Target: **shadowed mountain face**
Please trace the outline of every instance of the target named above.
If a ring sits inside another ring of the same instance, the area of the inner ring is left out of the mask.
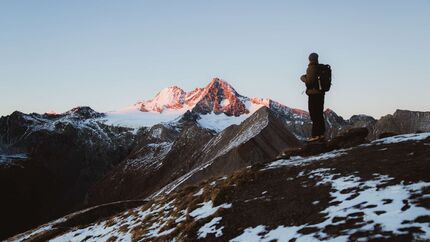
[[[106,126],[93,120],[104,115],[95,112],[89,108],[78,108],[61,115],[44,115],[32,114],[28,115],[16,112],[9,116],[0,118],[0,146],[4,157],[0,163],[0,190],[2,194],[1,219],[1,237],[13,234],[82,207],[85,203],[85,197],[89,186],[122,160],[128,153],[133,143],[133,136],[126,129]],[[10,158],[21,154],[21,159],[10,160]]]
[[[380,241],[427,241],[430,237],[428,226],[430,211],[429,199],[430,191],[429,163],[430,141],[430,132],[392,137],[353,147],[305,157],[294,157],[256,164],[238,170],[230,175],[211,178],[195,185],[181,188],[164,195],[156,197],[141,205],[137,202],[110,204],[67,216],[63,219],[46,224],[35,230],[16,236],[10,240],[28,239],[32,241],[53,239],[62,240],[94,240],[199,241],[291,241]]]
[[[219,176],[230,176],[239,170],[274,160],[284,149],[296,150],[302,146],[302,139],[310,135],[311,123],[307,112],[290,108],[270,99],[250,98],[241,95],[225,81],[214,79],[204,88],[198,88],[188,93],[176,86],[162,91],[152,100],[140,102],[133,107],[140,114],[163,115],[172,111],[181,111],[171,121],[135,129],[125,126],[109,124],[106,120],[110,114],[99,113],[88,107],[79,107],[61,114],[25,114],[18,112],[0,118],[0,191],[3,195],[0,210],[0,239],[23,231],[42,223],[89,206],[132,199],[154,199],[177,191],[188,186],[195,186],[208,179]],[[373,140],[382,135],[388,135],[429,131],[430,112],[397,111],[378,120],[366,115],[358,115],[345,120],[329,108],[325,113],[328,138],[360,134],[359,138],[348,141],[333,139],[329,150],[344,148],[366,139]],[[209,128],[227,120],[240,120],[228,123],[237,123],[221,129]],[[313,147],[312,155],[329,149],[319,147]],[[356,131],[365,126],[366,132],[349,132]],[[205,122],[213,126],[204,126]]]
[[[168,191],[185,184],[193,184],[209,177],[230,174],[236,170],[260,162],[264,162],[274,159],[285,147],[297,147],[302,144],[289,132],[286,124],[273,114],[271,110],[264,107],[259,110],[241,124],[237,126],[231,126],[219,134],[213,135],[208,131],[200,128],[196,125],[185,127],[180,133],[176,133],[172,128],[160,125],[154,127],[148,131],[150,135],[146,134],[141,134],[142,139],[128,158],[109,173],[93,187],[90,193],[89,200],[92,204],[97,204],[126,199],[144,198],[160,190]],[[154,133],[159,134],[171,133],[173,135],[159,135],[155,137]]]

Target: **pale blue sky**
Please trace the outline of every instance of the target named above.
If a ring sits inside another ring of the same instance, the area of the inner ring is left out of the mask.
[[[98,111],[115,110],[132,104],[141,99],[149,99],[165,86],[178,85],[187,91],[207,84],[213,76],[218,76],[232,84],[238,92],[246,96],[269,97],[291,107],[307,109],[307,97],[301,94],[304,88],[298,78],[306,69],[308,54],[313,51],[320,53],[320,61],[332,65],[334,77],[333,89],[327,95],[327,106],[346,118],[353,114],[366,113],[376,117],[402,109],[430,111],[430,46],[430,0],[419,0],[307,1],[196,0],[172,1],[157,0],[151,1],[58,1],[30,1],[2,0],[0,7],[0,115],[6,115],[16,110],[27,112],[65,111],[76,106],[87,105]]]

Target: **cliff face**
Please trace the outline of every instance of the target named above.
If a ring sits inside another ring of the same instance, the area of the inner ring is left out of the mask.
[[[376,122],[372,136],[372,138],[376,138],[380,135],[386,133],[402,134],[406,133],[423,132],[430,130],[430,112],[423,112],[403,110],[398,110],[392,115],[386,115]]]

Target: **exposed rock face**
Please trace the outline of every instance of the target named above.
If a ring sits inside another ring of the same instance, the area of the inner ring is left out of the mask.
[[[92,204],[97,204],[128,199],[143,198],[153,193],[173,180],[178,178],[191,168],[193,162],[192,155],[204,145],[213,135],[208,131],[200,128],[196,124],[184,127],[179,133],[175,128],[162,125],[158,125],[148,130],[140,132],[137,136],[137,143],[130,155],[116,167],[108,173],[92,187],[89,196],[89,202]]]
[[[106,217],[106,211],[97,217],[93,212],[103,208],[93,208],[86,217],[86,211],[46,224],[36,229],[9,239],[12,240],[23,239],[36,240],[42,238],[64,240],[109,240],[184,241],[273,241],[302,241],[425,241],[429,239],[428,226],[430,215],[429,197],[430,193],[430,159],[428,155],[430,151],[430,133],[406,135],[379,140],[366,145],[331,152],[309,157],[295,157],[273,161],[264,165],[256,164],[249,168],[242,169],[229,176],[211,178],[198,184],[174,191],[164,196],[157,197],[140,206]],[[80,218],[81,223],[76,223],[75,217]],[[75,226],[63,226],[71,223]]]
[[[375,124],[377,120],[374,118],[370,116],[366,115],[353,115],[348,121],[347,119],[348,124],[349,124],[355,127],[366,127],[371,126]]]
[[[347,123],[342,117],[338,115],[332,110],[331,109],[327,109],[324,113],[326,126],[326,137],[330,139],[335,137],[339,135],[344,127],[348,124]]]
[[[238,116],[249,113],[244,103],[241,99],[245,98],[240,95],[227,83],[215,77],[211,82],[205,89],[203,97],[196,105],[193,109],[193,111],[203,114],[213,112],[217,114],[224,113],[230,116]]]
[[[287,147],[300,147],[302,144],[288,129],[287,125],[268,108],[263,107],[238,126],[231,126],[213,138],[208,142],[200,153],[202,155],[200,163],[204,165],[191,174],[184,184],[192,184],[214,176],[228,175],[241,168],[258,163],[263,163],[274,159],[281,151]]]
[[[0,191],[2,194],[1,219],[2,228],[0,237],[18,232],[84,206],[86,194],[90,185],[125,157],[128,153],[133,143],[133,136],[127,129],[107,126],[94,121],[103,115],[86,107],[73,109],[63,114],[57,115],[24,114],[16,111],[12,115],[0,118],[0,145],[3,155],[23,154],[27,159],[11,161],[4,161],[0,163]]]
[[[288,129],[286,124],[276,115],[269,108],[263,107],[239,125],[234,125],[217,134],[192,155],[190,160],[192,165],[186,170],[182,172],[182,176],[177,179],[173,180],[155,194],[168,193],[182,186],[196,183],[208,177],[219,175],[226,175],[230,174],[236,170],[256,163],[263,163],[275,158],[281,151],[287,147],[296,147],[302,145],[297,139]]]
[[[326,118],[326,124],[331,123],[337,125],[328,126],[328,135],[332,138],[345,132],[352,128],[356,128],[363,127],[369,130],[368,140],[374,140],[380,137],[392,136],[398,134],[403,134],[419,132],[425,132],[430,131],[430,112],[425,112],[402,110],[397,110],[394,114],[385,116],[378,120],[377,120],[370,116],[364,115],[353,115],[350,119],[345,121],[339,116],[333,120],[329,118],[331,115],[338,116],[334,113],[328,115],[327,111],[325,112]]]
[[[198,113],[205,114],[213,112],[217,114],[224,113],[230,116],[237,116],[249,113],[249,111],[245,105],[246,98],[237,93],[231,85],[224,81],[218,78],[214,78],[205,88],[197,88],[191,92],[187,93],[177,86],[166,88],[162,90],[151,100],[139,102],[136,104],[141,111],[146,112],[157,112],[161,113],[167,110],[179,110],[184,109],[189,110],[193,110]]]
[[[403,110],[398,110],[392,115],[387,115],[378,120],[374,126],[374,130],[371,137],[376,139],[380,134],[387,133],[393,133],[400,134],[409,133],[430,131],[430,112],[423,112]]]
[[[374,128],[375,125],[377,121],[376,119],[370,116],[366,115],[354,115],[348,120],[347,121],[347,127],[349,126],[353,128],[366,128],[369,132],[368,138],[371,139],[373,138]]]
[[[296,147],[302,144],[289,132],[287,126],[270,109],[263,107],[240,125],[230,127],[220,133],[213,136],[209,130],[200,129],[196,124],[185,127],[178,135],[162,139],[147,139],[151,135],[140,134],[144,141],[139,141],[134,150],[129,157],[109,173],[94,186],[90,194],[90,200],[92,204],[96,204],[126,199],[144,198],[154,193],[164,187],[164,191],[170,191],[181,185],[195,183],[212,176],[231,174],[236,170],[255,163],[268,161],[273,159],[286,147]],[[164,130],[169,128],[160,126],[159,128]]]

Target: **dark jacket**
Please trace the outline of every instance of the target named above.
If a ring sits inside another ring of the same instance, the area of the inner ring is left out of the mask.
[[[300,79],[306,84],[306,94],[309,95],[317,94],[321,94],[325,93],[319,88],[318,80],[319,68],[319,63],[315,62],[314,62],[309,63],[309,64],[305,75],[302,75]]]

